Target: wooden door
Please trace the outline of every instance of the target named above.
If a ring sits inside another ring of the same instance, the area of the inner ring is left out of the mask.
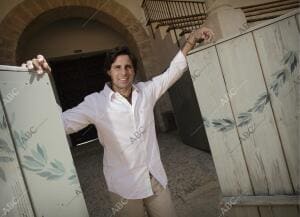
[[[300,87],[299,56],[300,52],[299,45],[299,10],[255,27],[240,35],[236,35],[205,47],[196,49],[190,53],[188,59],[191,75],[197,78],[193,83],[201,112],[205,118],[204,124],[206,129],[222,192],[227,206],[222,210],[224,215],[255,217],[294,217],[299,216],[299,174],[299,154],[300,144],[299,133]]]
[[[0,164],[0,187],[1,197],[0,202],[5,208],[9,203],[11,209],[8,216],[33,216],[40,217],[44,216],[53,217],[63,216],[88,217],[88,213],[67,140],[63,125],[57,106],[53,91],[47,74],[40,76],[29,72],[23,68],[19,67],[0,66],[0,86],[2,106],[0,112],[1,117]]]

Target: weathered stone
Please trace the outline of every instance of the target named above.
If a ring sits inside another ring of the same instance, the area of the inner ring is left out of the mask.
[[[44,12],[52,8],[52,7],[49,3],[48,1],[44,0],[37,0],[35,1],[38,6],[39,4],[39,7],[41,7],[43,12]]]

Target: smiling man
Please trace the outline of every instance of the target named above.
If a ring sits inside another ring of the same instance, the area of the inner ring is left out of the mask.
[[[62,113],[62,118],[66,133],[70,134],[76,132],[90,124],[95,124],[100,142],[104,146],[103,170],[113,206],[121,202],[123,206],[118,209],[113,208],[113,216],[130,217],[144,217],[146,211],[149,217],[177,217],[167,184],[167,177],[161,159],[155,129],[153,109],[157,101],[183,74],[187,68],[186,55],[195,45],[198,40],[210,41],[214,35],[210,29],[203,27],[191,33],[185,44],[171,62],[167,70],[162,74],[157,76],[146,82],[134,83],[137,67],[137,60],[127,47],[119,47],[108,52],[104,66],[105,70],[111,78],[111,82],[106,83],[104,89],[86,96],[83,102],[77,106]],[[38,55],[35,59],[28,61],[24,66],[37,73],[52,72],[44,56]]]

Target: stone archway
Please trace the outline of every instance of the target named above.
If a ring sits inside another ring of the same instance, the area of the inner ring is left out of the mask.
[[[44,1],[44,0],[35,1],[31,0],[24,0],[10,11],[0,24],[0,64],[15,65],[17,64],[17,51],[19,42],[24,32],[29,25],[42,15],[52,10],[52,11],[66,7],[75,7],[85,9],[89,8],[94,10],[96,15],[93,18],[111,27],[123,35],[134,49],[142,63],[142,73],[146,79],[151,75],[143,72],[154,72],[155,70],[154,57],[153,56],[149,37],[139,21],[136,19],[128,9],[113,0],[105,1],[93,0],[87,1],[69,0],[67,1],[51,0]],[[47,20],[43,18],[39,25],[46,24]],[[69,14],[71,15],[64,14],[64,16],[75,16],[75,14]],[[93,14],[89,14],[90,17]]]

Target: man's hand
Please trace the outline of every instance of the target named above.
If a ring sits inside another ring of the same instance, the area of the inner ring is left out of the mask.
[[[34,72],[38,74],[43,74],[45,72],[50,74],[51,73],[51,69],[45,58],[41,55],[37,55],[37,57],[32,59],[33,60],[28,60],[27,62],[22,64],[22,67],[26,67],[29,71]]]
[[[214,32],[210,29],[206,27],[202,27],[198,29],[193,31],[189,36],[187,40],[189,42],[195,44],[200,41],[204,40],[205,43],[211,42],[214,36]]]
[[[186,56],[189,51],[194,48],[195,45],[203,40],[204,40],[205,43],[211,42],[214,37],[214,33],[210,28],[204,27],[202,27],[196,30],[195,30],[191,33],[190,34],[183,48],[182,49],[183,54]]]

